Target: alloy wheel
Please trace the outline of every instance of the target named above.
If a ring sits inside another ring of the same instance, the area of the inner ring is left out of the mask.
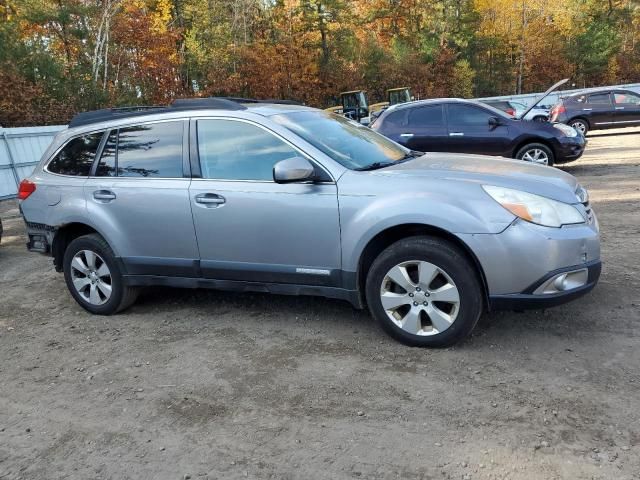
[[[101,256],[90,250],[80,250],[74,256],[71,262],[71,277],[73,285],[78,293],[84,300],[92,305],[101,305],[105,303],[110,299],[112,292],[112,278],[111,273],[107,264]]]
[[[535,148],[526,151],[522,157],[522,160],[528,161],[534,163],[545,165],[549,165],[549,158],[547,153],[541,149]]]
[[[389,319],[400,328],[410,334],[424,336],[436,335],[448,329],[454,322],[458,315],[460,307],[460,295],[457,287],[449,275],[441,268],[431,263],[424,261],[415,260],[400,263],[389,270],[383,279],[380,291],[380,297],[382,305]]]
[[[570,125],[573,128],[577,130],[584,136],[587,130],[586,125],[583,123],[585,122],[577,121],[579,122],[575,122]]]

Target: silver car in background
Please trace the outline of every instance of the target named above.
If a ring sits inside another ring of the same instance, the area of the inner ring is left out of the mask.
[[[156,285],[322,296],[346,300],[358,309],[367,307],[386,332],[408,345],[441,347],[453,344],[471,333],[482,311],[550,307],[578,297],[595,287],[600,271],[599,227],[587,194],[574,177],[557,169],[516,161],[464,154],[427,154],[411,151],[356,123],[319,110],[295,105],[212,98],[175,101],[171,107],[88,112],[77,116],[54,140],[32,175],[20,185],[20,207],[26,223],[30,250],[50,255],[77,303],[94,314],[113,314],[133,304],[140,287]]]

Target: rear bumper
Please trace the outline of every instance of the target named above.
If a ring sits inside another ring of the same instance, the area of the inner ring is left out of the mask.
[[[526,289],[523,293],[518,294],[496,295],[490,295],[489,300],[491,310],[519,310],[549,308],[560,305],[576,299],[590,292],[596,285],[600,276],[601,270],[601,263],[599,260],[586,264],[578,265],[557,270],[546,275]],[[534,293],[539,287],[560,274],[586,269],[587,269],[588,277],[585,284],[575,288],[557,293],[539,294]]]

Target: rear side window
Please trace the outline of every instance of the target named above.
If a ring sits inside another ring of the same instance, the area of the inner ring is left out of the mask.
[[[444,123],[443,110],[441,104],[436,106],[425,106],[411,109],[409,116],[409,122],[412,126],[427,127],[444,127]]]
[[[607,105],[611,103],[611,99],[609,93],[605,93],[603,94],[598,94],[590,95],[588,98],[588,103],[591,104],[595,104],[602,105],[607,104]]]
[[[279,161],[301,155],[297,151],[275,135],[257,126],[243,122],[228,120],[198,120],[197,125],[198,149],[203,178],[216,179],[273,181],[273,165]]]
[[[123,128],[111,132],[108,139],[96,171],[97,176],[176,178],[183,178],[183,121],[173,121],[153,124],[146,124]]]
[[[88,177],[99,145],[104,133],[100,132],[74,138],[68,142],[47,166],[47,170],[52,173],[71,176],[81,176]]]
[[[634,93],[628,92],[619,92],[614,94],[614,100],[616,104],[629,104],[640,105],[640,96]]]

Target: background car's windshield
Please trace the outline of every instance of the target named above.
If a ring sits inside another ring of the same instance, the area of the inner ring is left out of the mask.
[[[410,151],[368,128],[342,117],[322,111],[305,111],[278,115],[271,117],[278,123],[295,133],[330,157],[344,166],[351,169],[361,169],[376,163],[385,163],[397,161],[405,158]]]

